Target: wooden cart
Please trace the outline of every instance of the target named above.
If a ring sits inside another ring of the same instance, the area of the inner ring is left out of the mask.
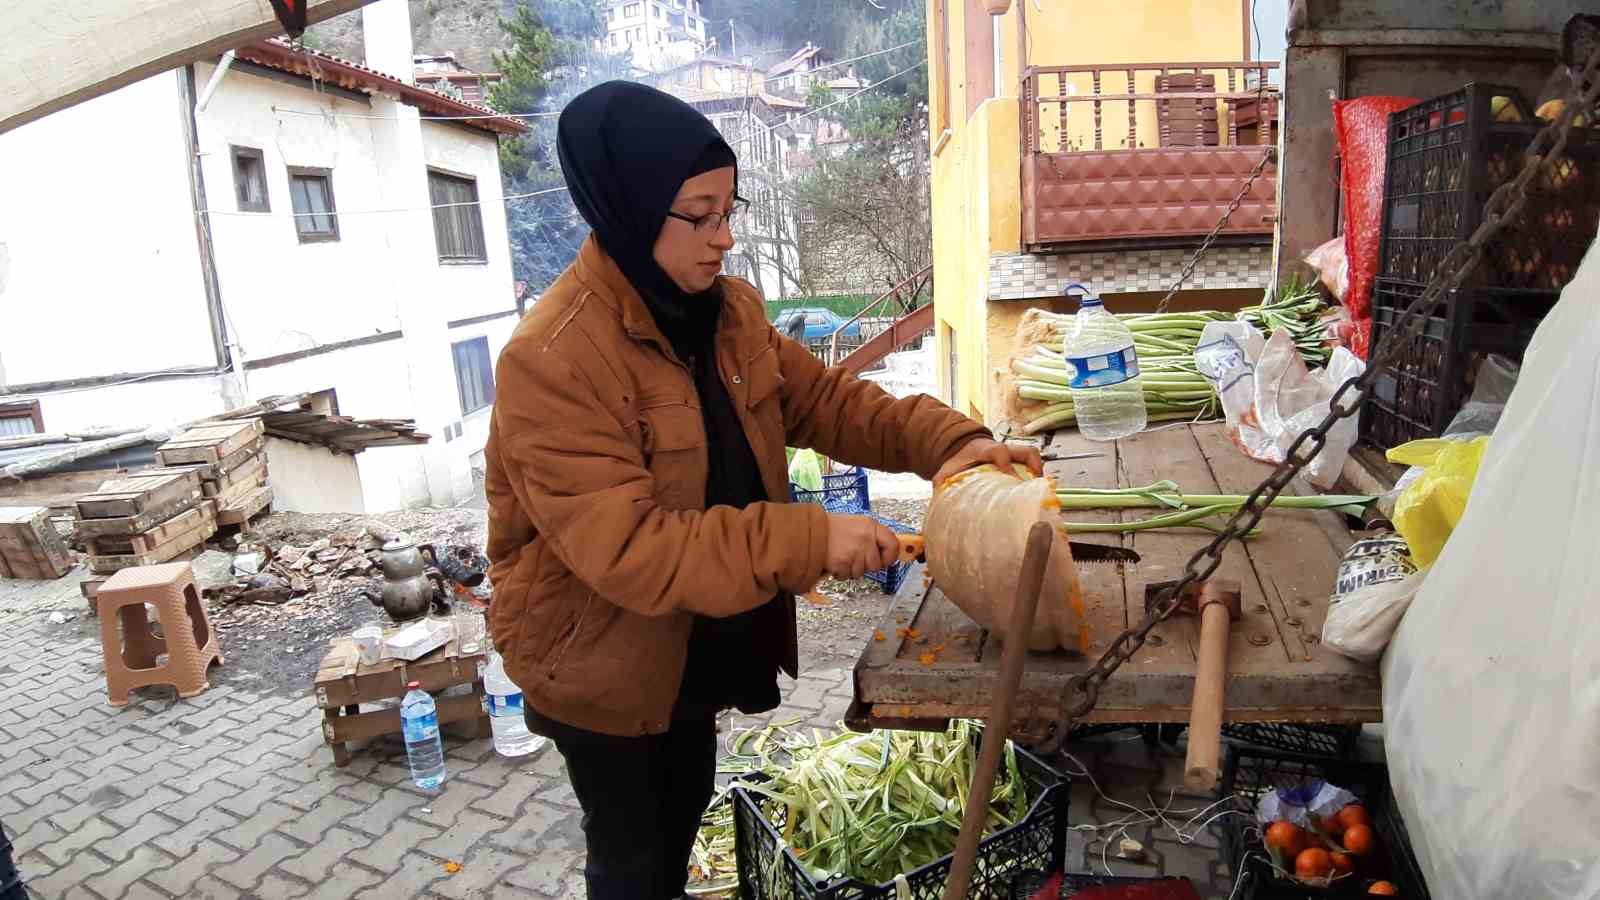
[[[1216,576],[1237,579],[1243,584],[1243,618],[1233,626],[1229,651],[1226,721],[1356,723],[1381,720],[1381,694],[1378,671],[1321,647],[1320,636],[1339,559],[1354,538],[1335,512],[1273,509],[1263,521],[1263,533],[1245,544],[1229,546]],[[921,570],[910,572],[880,628],[883,640],[870,640],[857,664],[851,723],[860,726],[896,728],[941,727],[946,718],[985,716],[999,672],[1000,644],[923,578]],[[1230,442],[1221,423],[1167,426],[1112,443],[1090,442],[1071,430],[1055,433],[1044,448],[1047,472],[1066,484],[1129,487],[1170,479],[1190,493],[1249,493],[1272,468],[1248,458]],[[1185,530],[1083,535],[1082,540],[1133,547],[1143,558],[1136,566],[1085,565],[1079,569],[1092,635],[1090,655],[1032,653],[1027,658],[1017,716],[1056,719],[1067,679],[1087,669],[1123,629],[1143,619],[1145,584],[1179,578],[1190,555],[1210,541],[1209,532]],[[1177,616],[1154,628],[1146,645],[1103,686],[1098,706],[1081,724],[1187,722],[1193,682],[1198,622]],[[1069,521],[1104,521],[1143,518],[1160,510],[1067,511]]]
[[[487,663],[486,650],[471,654],[460,654],[453,637],[446,645],[414,661],[384,659],[371,666],[360,664],[358,648],[350,637],[334,638],[314,680],[314,697],[324,711],[323,736],[332,749],[336,766],[347,766],[353,757],[346,743],[402,732],[400,712],[397,706],[362,712],[360,704],[403,698],[409,681],[419,681],[422,689],[434,694],[456,685],[471,685],[474,692],[435,698],[440,726],[455,722],[476,722],[478,738],[490,737],[490,722],[484,703],[483,673]]]

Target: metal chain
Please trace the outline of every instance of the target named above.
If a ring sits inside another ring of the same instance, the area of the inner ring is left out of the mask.
[[[1228,224],[1232,215],[1238,210],[1269,163],[1275,161],[1277,154],[1276,146],[1269,146],[1248,176],[1245,183],[1233,198],[1216,224],[1191,256],[1175,281],[1154,311],[1158,314],[1165,313],[1172,299],[1184,286],[1219,234]]]
[[[1318,425],[1303,432],[1288,448],[1283,462],[1253,491],[1214,539],[1187,561],[1183,577],[1163,594],[1141,623],[1122,632],[1089,670],[1069,680],[1061,701],[1064,722],[1058,723],[1050,742],[1058,747],[1072,724],[1093,710],[1099,699],[1099,690],[1115,671],[1143,646],[1151,630],[1178,610],[1185,588],[1212,575],[1222,563],[1225,548],[1255,528],[1272,502],[1324,447],[1331,427],[1358,412],[1362,397],[1389,368],[1400,348],[1416,336],[1444,298],[1462,287],[1482,259],[1486,246],[1504,227],[1518,218],[1527,200],[1527,189],[1546,160],[1559,158],[1567,146],[1576,117],[1593,109],[1600,96],[1600,51],[1598,47],[1572,85],[1562,116],[1539,131],[1527,149],[1521,173],[1495,190],[1485,205],[1483,221],[1466,241],[1459,244],[1439,263],[1427,288],[1403,311],[1371,358],[1363,374],[1345,381],[1330,399],[1330,412]]]

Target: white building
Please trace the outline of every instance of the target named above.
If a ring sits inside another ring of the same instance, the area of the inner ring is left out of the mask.
[[[0,134],[0,405],[30,412],[29,429],[61,433],[95,426],[156,425],[212,415],[261,397],[333,389],[341,414],[358,418],[412,418],[433,440],[424,446],[367,450],[357,457],[364,511],[456,502],[469,496],[486,437],[495,359],[517,321],[498,158],[498,136],[523,132],[522,123],[415,86],[406,0],[381,0],[363,10],[367,66],[273,42],[253,43],[222,64],[202,63],[165,73]]]
[[[705,50],[708,42],[707,23],[702,14],[700,0],[607,0],[605,49],[613,53],[627,52],[633,65],[644,70],[656,71],[686,62]]]

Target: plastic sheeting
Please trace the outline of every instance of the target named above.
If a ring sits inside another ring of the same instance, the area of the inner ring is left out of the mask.
[[[1600,311],[1600,259],[1592,246],[1583,266],[1538,330],[1527,352],[1523,370],[1485,453],[1466,511],[1416,596],[1384,659],[1386,743],[1392,785],[1434,897],[1467,900],[1512,897],[1530,900],[1600,897]]]

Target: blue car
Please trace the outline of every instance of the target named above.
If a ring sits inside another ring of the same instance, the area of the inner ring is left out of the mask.
[[[860,337],[860,321],[846,321],[829,309],[798,307],[784,310],[777,315],[774,325],[779,332],[793,339],[807,343],[813,343],[828,340],[837,330],[842,340],[857,341]]]

